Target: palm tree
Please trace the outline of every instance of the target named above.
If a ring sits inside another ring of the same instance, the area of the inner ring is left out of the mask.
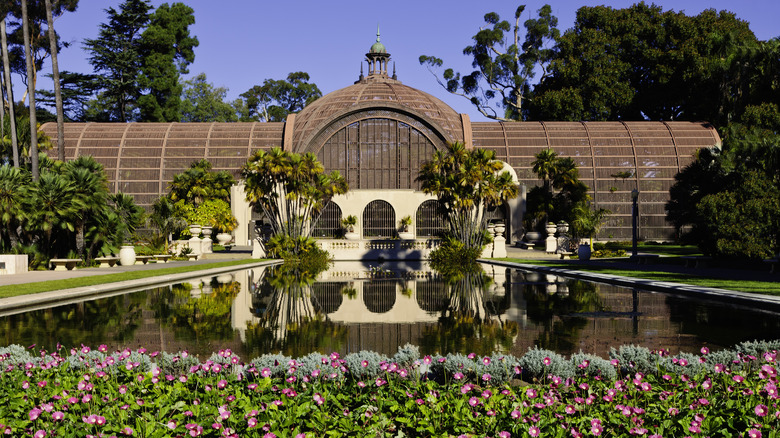
[[[58,48],[56,32],[54,30],[54,24],[51,0],[45,0],[45,5],[48,28],[48,34],[50,45],[52,68],[52,75],[54,83],[55,99],[55,104],[57,116],[58,148],[58,159],[65,162],[64,129],[64,115],[58,61]]]
[[[132,234],[144,221],[145,212],[143,208],[135,204],[134,197],[121,192],[109,196],[109,200],[113,206],[114,211],[119,218],[121,226],[119,233],[123,241],[127,238],[128,234]]]
[[[75,231],[75,225],[83,208],[82,200],[75,195],[75,189],[70,181],[55,172],[44,170],[41,174],[39,179],[32,184],[27,207],[29,214],[29,223],[31,230],[43,232],[39,247],[45,251],[49,250],[49,255],[58,255],[58,245],[63,244],[57,231]]]
[[[21,0],[22,20],[27,75],[28,79],[28,91],[30,99],[29,104],[29,115],[31,133],[30,138],[30,154],[32,169],[32,177],[33,181],[37,181],[39,177],[38,158],[37,131],[37,125],[35,101],[35,85],[32,79],[35,73],[31,48],[31,43],[28,16],[27,0]]]
[[[17,167],[13,167],[9,165],[0,166],[0,217],[2,217],[2,244],[4,249],[8,250],[12,248],[18,243],[19,239],[17,230],[19,225],[23,222],[25,215],[25,205],[23,201],[28,195],[30,181],[31,181],[29,173]]]
[[[151,222],[165,237],[165,241],[164,245],[165,253],[168,253],[169,241],[173,233],[183,229],[187,226],[186,220],[176,214],[176,209],[174,203],[166,196],[162,196],[156,200],[152,206],[152,212],[149,218]]]
[[[501,172],[502,166],[501,162],[495,159],[495,153],[487,150],[467,150],[462,143],[457,142],[449,144],[446,151],[436,151],[431,160],[422,164],[417,180],[422,182],[422,190],[426,193],[436,195],[444,207],[451,231],[456,239],[461,242],[468,248],[481,248],[484,244],[484,233],[487,223],[487,209],[517,196],[517,188],[508,172]]]
[[[63,176],[72,183],[74,188],[74,197],[78,198],[80,205],[82,209],[76,222],[76,251],[79,257],[83,257],[85,248],[85,226],[93,218],[98,216],[100,210],[107,208],[108,188],[107,178],[102,165],[90,156],[81,156],[63,165]]]
[[[10,63],[8,49],[6,27],[5,19],[9,10],[2,10],[2,20],[0,20],[0,43],[2,47],[3,69],[9,110],[11,145],[12,143],[13,159],[14,167],[20,167],[15,114],[14,108],[13,89],[10,73]],[[3,105],[3,110],[5,109],[5,105]]]
[[[552,191],[552,187],[551,183],[553,176],[557,173],[558,155],[553,149],[543,149],[535,155],[535,159],[532,163],[532,170],[543,182],[545,190],[551,193]]]

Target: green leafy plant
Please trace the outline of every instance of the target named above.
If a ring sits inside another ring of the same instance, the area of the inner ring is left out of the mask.
[[[357,224],[357,217],[353,215],[349,215],[347,216],[341,220],[342,225],[346,228],[348,232],[354,232],[354,228]]]

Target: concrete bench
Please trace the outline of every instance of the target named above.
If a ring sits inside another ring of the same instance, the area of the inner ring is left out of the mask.
[[[168,261],[172,256],[168,254],[161,254],[159,255],[153,255],[153,260],[157,261],[155,262],[167,263]]]
[[[188,261],[191,261],[198,260],[198,254],[193,254],[191,253],[186,255],[188,259]]]
[[[685,267],[702,268],[707,267],[712,259],[711,257],[703,256],[684,256],[680,257],[685,263]]]
[[[109,257],[98,257],[94,259],[94,260],[98,262],[100,268],[113,267],[118,263],[119,259],[118,257],[113,257],[107,256]]]
[[[135,264],[147,264],[152,258],[152,256],[149,256],[137,255]]]
[[[769,264],[770,268],[770,273],[776,273],[780,272],[779,268],[780,266],[780,258],[777,258],[773,259],[767,259],[763,260],[763,262]]]
[[[51,259],[50,264],[53,268],[56,271],[71,270],[75,268],[78,263],[82,261],[81,259]]]
[[[660,256],[656,254],[638,254],[630,257],[630,259],[636,261],[637,264],[642,265],[646,265],[653,264]]]
[[[563,260],[569,260],[571,255],[574,253],[570,252],[568,252],[564,251],[559,253],[560,255],[560,259]]]

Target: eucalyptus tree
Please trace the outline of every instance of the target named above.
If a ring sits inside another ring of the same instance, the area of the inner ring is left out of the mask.
[[[245,100],[249,118],[253,120],[268,122],[284,122],[290,113],[296,113],[323,95],[315,83],[309,83],[310,75],[305,72],[290,72],[285,80],[265,79],[261,85],[256,85],[240,95]]]
[[[483,149],[469,150],[461,142],[448,144],[446,151],[436,151],[431,160],[422,164],[417,180],[422,181],[422,189],[425,193],[437,196],[444,207],[452,236],[468,249],[482,248],[486,242],[487,211],[517,196],[518,190],[508,171],[502,171],[503,164],[495,158],[495,152]]]
[[[244,181],[247,198],[251,205],[260,210],[271,223],[273,235],[290,237],[293,241],[292,251],[296,254],[301,251],[321,213],[334,195],[347,193],[349,185],[337,170],[325,175],[323,167],[312,153],[307,153],[303,155],[284,151],[279,148],[273,148],[268,152],[259,149],[252,155],[242,169],[241,174]]]
[[[443,67],[443,60],[434,56],[419,56],[420,65],[426,65],[445,89],[452,94],[459,95],[467,99],[486,117],[498,120],[523,120],[526,111],[524,101],[529,97],[530,83],[537,71],[541,71],[543,80],[548,74],[548,66],[554,54],[552,46],[559,35],[557,27],[558,20],[552,13],[551,5],[545,5],[538,10],[538,18],[526,20],[521,26],[520,20],[526,6],[522,5],[515,10],[514,23],[501,19],[497,13],[491,12],[484,16],[485,25],[473,37],[474,44],[466,47],[462,52],[472,58],[473,72],[464,75],[447,67],[439,77],[433,70]],[[524,41],[522,35],[524,26],[525,36]],[[499,112],[496,108],[504,110]]]

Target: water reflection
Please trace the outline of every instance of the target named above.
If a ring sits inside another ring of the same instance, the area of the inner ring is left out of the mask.
[[[480,271],[460,273],[457,277],[443,277],[422,265],[409,267],[386,264],[368,267],[358,263],[341,262],[316,277],[282,268],[257,268],[136,293],[7,316],[0,318],[0,344],[37,345],[52,350],[59,342],[66,346],[107,344],[110,348],[128,347],[170,351],[187,350],[202,357],[227,347],[248,359],[271,351],[299,357],[313,351],[344,353],[367,349],[390,355],[407,342],[421,346],[422,352],[474,352],[482,354],[497,351],[520,355],[535,344],[567,355],[581,350],[605,356],[613,345],[635,344],[678,351],[697,351],[704,343],[715,349],[751,339],[775,339],[780,337],[780,319],[777,314],[647,292],[486,265]]]

